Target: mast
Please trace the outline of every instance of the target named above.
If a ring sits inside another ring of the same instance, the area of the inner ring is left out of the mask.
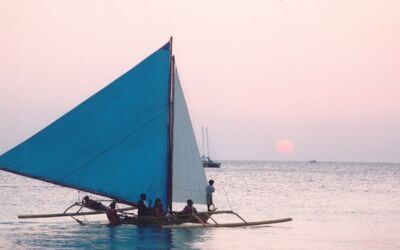
[[[205,130],[206,128],[206,136],[207,144],[206,142],[207,148],[207,157],[209,158],[210,157],[209,152],[209,144],[208,133],[208,129],[206,126]]]
[[[170,46],[170,71],[169,76],[170,74],[169,81],[169,115],[168,120],[169,118],[168,125],[168,156],[167,177],[167,208],[172,212],[172,194],[173,172],[173,140],[174,118],[174,76],[175,60],[172,54],[172,35],[169,42]]]

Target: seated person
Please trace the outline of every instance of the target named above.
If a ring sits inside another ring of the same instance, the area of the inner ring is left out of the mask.
[[[94,210],[103,211],[107,211],[107,207],[100,202],[94,200],[89,198],[89,196],[85,196],[82,200],[82,204],[87,208],[93,209]]]
[[[153,208],[153,216],[156,217],[164,217],[164,211],[163,206],[161,201],[162,200],[158,198],[155,200],[155,204]]]
[[[146,194],[141,194],[140,197],[140,199],[137,204],[138,212],[138,216],[151,216],[152,214],[151,204],[149,205],[146,200]]]
[[[116,207],[116,203],[114,200],[109,206],[106,213],[110,225],[116,225],[120,223],[120,218],[118,214],[117,213]]]
[[[187,204],[184,208],[179,214],[183,215],[190,214],[196,214],[197,212],[196,208],[194,207],[193,206],[193,201],[190,199],[187,200]]]

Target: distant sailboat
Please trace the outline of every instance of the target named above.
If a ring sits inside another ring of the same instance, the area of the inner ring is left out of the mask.
[[[214,161],[210,158],[209,143],[208,132],[208,128],[206,127],[202,127],[202,147],[203,153],[201,157],[202,163],[204,168],[220,168],[221,163],[219,162]],[[206,155],[205,148],[205,143],[206,145],[207,154]]]
[[[140,194],[144,193],[151,199],[160,198],[168,211],[173,212],[173,202],[184,202],[190,198],[197,204],[206,204],[206,188],[207,184],[192,126],[173,55],[172,54],[172,37],[169,42],[107,86],[30,138],[0,156],[0,170],[6,171],[59,185],[107,197],[131,206],[126,209],[135,209]],[[283,222],[291,220],[290,218],[269,221],[247,222],[231,210],[230,211],[204,212],[189,216],[189,221],[194,222],[203,227],[236,226],[257,225]],[[23,215],[18,218],[42,218],[64,216],[70,216],[79,222],[74,216],[97,214],[105,211],[84,212],[85,204],[78,202],[72,205],[61,214]],[[132,216],[128,223],[133,224],[153,224],[165,226],[175,226],[187,221],[178,217],[174,219]],[[237,215],[241,222],[221,224],[215,222],[211,215],[225,213]],[[78,210],[74,212],[67,212],[77,206]],[[209,218],[216,224],[206,223]]]

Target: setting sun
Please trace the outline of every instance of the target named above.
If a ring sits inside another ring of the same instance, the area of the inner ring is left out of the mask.
[[[284,139],[285,140],[280,140],[276,145],[275,147],[278,152],[283,154],[287,154],[292,152],[294,149],[294,145],[290,140]]]

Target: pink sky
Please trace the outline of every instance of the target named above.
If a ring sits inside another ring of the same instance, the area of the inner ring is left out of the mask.
[[[322,0],[306,1],[149,1],[5,1],[0,2],[0,117],[0,153],[14,146],[69,110],[133,66],[167,41],[170,35],[174,35],[174,50],[197,134],[203,124],[209,126],[211,147],[219,159],[268,160],[380,161],[400,162],[400,1],[349,0],[327,1]],[[278,154],[274,145],[281,139],[289,139],[295,144],[295,150],[289,154]]]

